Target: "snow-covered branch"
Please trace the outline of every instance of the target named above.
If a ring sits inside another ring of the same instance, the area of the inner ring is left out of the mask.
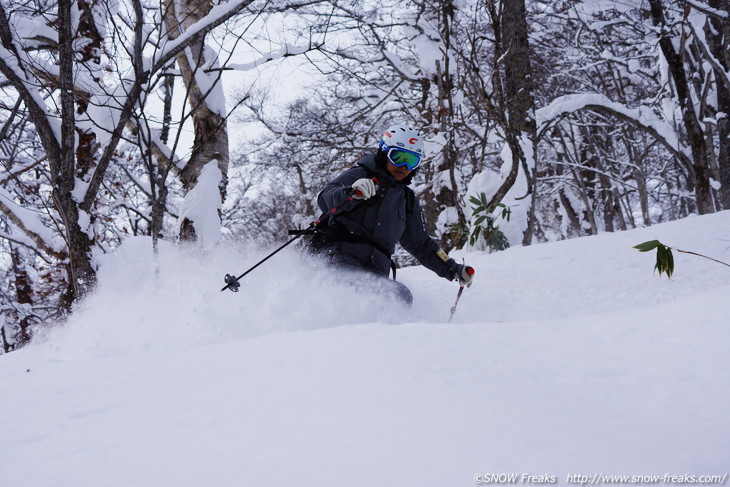
[[[728,21],[730,16],[727,12],[714,8],[698,0],[686,0],[686,2],[698,11],[721,20]]]
[[[703,59],[710,63],[718,78],[717,83],[723,83],[728,91],[730,91],[730,73],[724,68],[720,62],[711,52],[704,35],[700,35],[697,28],[701,29],[701,25],[695,25],[697,21],[690,21],[689,25],[697,42],[696,43],[702,51]]]
[[[24,102],[38,131],[45,149],[52,156],[60,154],[60,127],[56,119],[49,114],[45,103],[41,97],[37,87],[31,82],[18,57],[18,50],[15,44],[5,11],[0,3],[0,44],[0,71],[17,91],[20,97]]]
[[[6,215],[16,228],[23,232],[27,239],[22,239],[16,235],[12,236],[12,239],[33,249],[33,244],[48,255],[58,259],[65,258],[64,242],[56,235],[50,231],[41,219],[38,212],[23,207],[14,202],[13,196],[5,189],[0,186],[0,212]],[[4,237],[10,239],[10,234]]]
[[[601,94],[573,94],[559,97],[555,99],[547,106],[537,110],[536,114],[538,125],[538,138],[542,137],[555,120],[575,112],[586,110],[602,113],[607,113],[623,120],[648,132],[659,142],[688,167],[692,167],[692,160],[687,148],[681,143],[674,128],[666,122],[657,118],[653,111],[649,107],[629,108],[622,104],[614,102]]]
[[[257,68],[265,63],[288,57],[294,56],[312,51],[319,50],[321,46],[315,45],[298,46],[287,44],[283,48],[270,52],[263,56],[249,63],[231,63],[226,65],[222,70],[248,71]]]
[[[255,0],[230,0],[229,2],[215,6],[211,9],[210,13],[200,20],[194,23],[172,40],[167,42],[153,60],[149,75],[150,76],[164,68],[172,59],[192,44],[199,41],[208,33],[248,7]]]

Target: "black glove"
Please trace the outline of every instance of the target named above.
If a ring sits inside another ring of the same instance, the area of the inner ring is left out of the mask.
[[[461,286],[470,287],[473,281],[473,275],[475,274],[475,270],[471,266],[461,265],[458,265],[455,273],[454,278],[458,280]]]

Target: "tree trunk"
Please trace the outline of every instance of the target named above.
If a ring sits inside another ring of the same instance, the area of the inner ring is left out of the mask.
[[[204,38],[179,53],[176,57],[187,91],[195,132],[195,137],[191,157],[179,175],[184,188],[189,192],[193,190],[203,169],[208,163],[215,162],[222,176],[219,202],[203,202],[203,204],[217,205],[224,200],[227,180],[227,171],[229,159],[229,146],[223,94],[220,79],[221,70],[215,70],[217,63],[214,52],[206,47]],[[170,38],[175,39],[190,26],[207,15],[212,8],[212,3],[205,0],[166,0],[166,9],[165,22]],[[180,225],[180,240],[194,240],[198,237],[195,222],[191,216],[183,216]],[[202,87],[197,81],[205,77],[208,87]]]
[[[436,184],[434,197],[437,204],[437,211],[442,211],[446,208],[455,208],[457,212],[457,224],[461,226],[465,225],[466,219],[462,208],[459,202],[459,188],[456,179],[456,168],[460,157],[456,142],[454,126],[455,110],[453,99],[454,89],[451,61],[451,54],[452,26],[455,8],[451,0],[446,0],[439,3],[439,9],[438,13],[441,36],[443,43],[441,60],[436,62],[436,82],[438,93],[438,103],[435,121],[439,126],[439,131],[446,136],[447,140],[442,153],[442,161],[436,169]],[[443,232],[441,238],[440,245],[447,252],[453,248],[455,243],[451,241],[451,236],[449,232]],[[448,176],[448,181],[443,180]]]
[[[32,281],[29,275],[20,250],[11,246],[11,256],[14,278],[15,276],[16,303],[20,305],[31,306],[33,303],[32,293],[33,295]],[[31,325],[32,321],[29,310],[22,310],[15,316],[18,323],[18,328],[14,338],[14,347],[22,346],[30,342],[32,335]]]
[[[75,199],[73,194],[76,182],[76,108],[74,89],[75,52],[73,46],[73,0],[58,0],[58,94],[60,101],[60,138],[58,138],[44,106],[40,105],[28,82],[28,68],[16,50],[16,46],[5,10],[0,6],[0,38],[5,48],[13,54],[12,59],[0,59],[0,69],[17,91],[27,108],[30,119],[34,125],[49,164],[53,203],[62,218],[68,252],[67,258],[68,287],[61,300],[61,307],[69,310],[73,302],[85,294],[96,283],[96,274],[92,261],[92,238],[86,232],[90,219],[87,214],[82,218],[79,202]]]
[[[561,188],[558,192],[559,203],[565,211],[570,223],[576,234],[580,236],[583,234],[583,230],[580,219],[568,197],[565,195],[565,191]],[[565,237],[571,237],[570,233]]]
[[[649,0],[650,10],[653,23],[662,30],[659,45],[667,62],[669,74],[675,86],[677,99],[679,103],[692,154],[697,207],[700,214],[712,213],[714,211],[711,192],[708,153],[712,148],[707,146],[704,132],[696,113],[687,77],[683,60],[675,48],[673,39],[670,34],[672,27],[666,24],[663,6],[661,0]]]
[[[87,233],[88,229],[80,227],[81,211],[73,193],[76,182],[76,120],[74,92],[74,64],[76,55],[73,48],[72,19],[72,0],[58,0],[59,16],[59,87],[61,103],[61,128],[60,157],[51,163],[54,203],[63,220],[69,253],[69,285],[64,301],[65,308],[70,310],[70,305],[89,291],[96,284],[96,272],[92,263],[92,239]],[[89,219],[85,218],[85,225],[89,225]]]
[[[711,52],[726,72],[722,74],[715,66],[715,72],[717,92],[718,111],[726,114],[716,122],[719,139],[719,151],[718,158],[719,176],[721,185],[720,192],[720,200],[724,209],[730,209],[730,89],[721,80],[725,73],[730,72],[730,3],[726,0],[709,0],[709,5],[717,10],[724,11],[727,15],[724,21],[715,17],[710,17],[710,23],[712,30],[706,28]]]
[[[584,216],[583,220],[588,223],[590,228],[589,233],[591,235],[598,235],[598,226],[596,222],[594,208],[593,210],[593,205],[589,197],[589,189],[587,188],[581,172],[571,168],[570,170],[577,188],[584,207]]]
[[[505,129],[507,142],[512,153],[513,164],[517,163],[522,167],[527,186],[525,195],[516,195],[530,207],[532,199],[525,198],[534,191],[536,149],[535,145],[536,135],[536,122],[534,116],[534,105],[532,75],[528,37],[527,16],[524,0],[511,0],[503,3],[503,9],[501,16],[502,49],[504,61],[504,96],[508,119]],[[534,213],[528,208],[525,215],[527,219],[522,244],[529,245],[532,239],[533,217]]]

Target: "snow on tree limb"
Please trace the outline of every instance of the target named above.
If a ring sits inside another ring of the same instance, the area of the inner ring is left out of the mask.
[[[104,152],[91,179],[87,193],[80,208],[89,210],[102,183],[104,174],[114,154],[117,145],[150,79],[159,71],[165,68],[174,57],[195,42],[201,39],[212,30],[240,12],[251,4],[254,0],[232,0],[226,3],[213,7],[209,14],[188,28],[176,38],[167,42],[149,64],[142,56],[141,42],[143,33],[141,29],[143,22],[141,6],[138,1],[134,2],[137,19],[136,24],[134,57],[135,78],[120,111],[119,118]],[[148,70],[144,70],[143,66],[149,66]]]
[[[538,125],[538,141],[555,120],[575,112],[586,110],[602,113],[607,113],[636,126],[649,133],[659,142],[688,167],[692,168],[692,159],[687,148],[681,143],[674,128],[666,122],[659,119],[649,107],[629,108],[622,104],[614,102],[602,94],[574,94],[561,96],[555,99],[547,106],[537,110],[536,114]]]
[[[218,160],[212,160],[203,166],[196,185],[187,193],[183,202],[179,219],[183,221],[189,221],[193,223],[197,239],[203,247],[215,244],[219,239],[221,226],[219,212],[221,207],[220,188],[224,177],[218,166]],[[215,205],[207,204],[213,200]]]
[[[142,51],[144,16],[139,0],[134,0],[133,4],[135,15],[135,28],[133,56],[133,63],[135,76],[120,112],[116,125],[113,130],[102,156],[99,160],[90,180],[80,207],[83,211],[89,211],[93,204],[109,164],[113,157],[124,130],[127,124],[139,102],[142,93],[149,80],[149,73],[145,73],[142,68],[144,60]],[[123,81],[120,86],[124,85]]]
[[[697,10],[709,16],[715,17],[722,20],[727,21],[729,16],[728,13],[712,7],[698,0],[686,0],[688,4]]]
[[[14,202],[13,196],[8,192],[4,188],[0,187],[0,211],[8,217],[15,227],[21,231],[28,238],[24,239],[16,235],[0,235],[2,237],[24,245],[33,248],[33,244],[48,255],[61,259],[65,258],[65,244],[58,236],[52,233],[41,219],[38,212],[23,207]]]
[[[233,63],[227,64],[223,70],[227,70],[246,71],[258,68],[260,66],[268,62],[309,52],[320,48],[322,46],[316,45],[298,46],[287,44],[282,48],[271,52],[249,63]]]
[[[127,83],[122,82],[124,95],[117,103],[119,113],[105,149],[92,176],[81,206],[84,210],[90,209],[103,180],[104,175],[128,122],[139,102],[140,98],[152,75],[164,67],[178,53],[251,4],[254,0],[231,0],[212,9],[209,15],[189,28],[175,40],[167,43],[149,70],[145,71],[141,45],[143,34],[141,28],[144,23],[140,1],[133,2],[137,16],[134,54],[135,78]],[[0,70],[16,89],[28,108],[41,137],[46,151],[52,160],[60,158],[60,127],[56,118],[49,113],[45,103],[39,96],[37,87],[30,82],[16,55],[11,51],[15,49],[12,33],[4,10],[0,4],[0,38],[3,44],[0,48]]]
[[[726,71],[721,62],[712,54],[711,50],[707,44],[707,40],[704,35],[700,35],[704,23],[706,19],[696,15],[694,16],[689,16],[689,20],[688,25],[693,33],[698,45],[701,50],[703,55],[703,59],[711,64],[718,78],[717,82],[724,84],[726,89],[730,92],[730,72]]]
[[[8,41],[4,32],[8,28],[7,19],[0,4],[0,37],[2,37],[2,45],[0,45],[0,70],[17,91],[27,107],[41,137],[44,147],[49,154],[56,154],[60,152],[60,125],[55,118],[48,111],[45,103],[40,96],[37,87],[31,83],[14,53],[12,38]]]
[[[188,28],[176,38],[167,42],[163,47],[161,51],[156,55],[152,65],[150,75],[151,75],[162,69],[182,51],[193,43],[203,38],[206,34],[225,22],[243,10],[251,4],[254,0],[232,0],[224,4],[220,4],[212,8],[208,15]]]

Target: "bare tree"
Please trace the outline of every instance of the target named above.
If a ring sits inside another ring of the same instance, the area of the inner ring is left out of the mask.
[[[536,158],[536,126],[533,90],[533,76],[530,61],[526,10],[524,0],[511,0],[499,3],[501,10],[492,21],[500,23],[494,27],[500,33],[501,43],[499,50],[504,65],[503,69],[496,69],[493,75],[500,82],[502,99],[500,103],[505,111],[501,120],[505,138],[511,154],[512,166],[507,178],[489,203],[490,208],[494,208],[497,202],[501,202],[517,179],[521,171],[525,182],[525,194],[515,195],[515,202],[523,198],[527,202],[526,221],[522,223],[524,230],[522,243],[527,245],[531,244],[533,233],[534,205],[532,200],[527,201],[534,193],[534,177]]]
[[[717,92],[717,113],[722,115],[717,115],[717,132],[719,141],[718,156],[720,191],[720,199],[725,210],[730,208],[730,74],[730,21],[730,4],[722,0],[709,0],[708,4],[711,9],[707,14],[708,20],[703,30],[709,45],[707,51],[703,50],[704,58],[709,60],[713,68]],[[705,45],[701,41],[700,48]]]
[[[203,39],[207,33],[247,8],[251,1],[233,0],[185,25],[184,34],[171,39],[158,29],[148,29],[150,19],[141,0],[129,0],[118,11],[109,12],[107,2],[62,0],[43,13],[26,4],[15,4],[11,13],[4,2],[0,4],[0,72],[4,76],[3,89],[15,92],[42,147],[42,160],[48,167],[46,183],[50,189],[51,201],[47,209],[63,239],[62,247],[35,215],[32,219],[22,206],[4,204],[0,207],[15,230],[40,251],[64,262],[68,270],[67,289],[61,301],[67,310],[74,301],[88,292],[96,283],[96,270],[92,253],[98,243],[94,230],[100,219],[99,197],[110,165],[117,159],[119,146],[136,115],[144,111],[147,94],[154,89],[159,75],[180,54]],[[109,72],[121,77],[116,85],[110,85]],[[41,36],[27,25],[43,26]],[[123,60],[111,57],[106,48],[113,49]],[[102,41],[105,32],[112,40]],[[212,205],[220,206],[220,199]]]
[[[710,182],[710,160],[712,148],[708,147],[705,131],[695,110],[695,105],[698,100],[693,94],[685,67],[682,53],[675,46],[675,41],[680,39],[680,48],[684,49],[679,36],[673,33],[673,29],[667,19],[667,13],[661,0],[649,0],[650,12],[652,21],[660,30],[659,45],[663,55],[666,60],[678,103],[681,109],[681,114],[684,127],[687,132],[688,141],[692,154],[692,165],[697,203],[699,214],[714,212]]]

